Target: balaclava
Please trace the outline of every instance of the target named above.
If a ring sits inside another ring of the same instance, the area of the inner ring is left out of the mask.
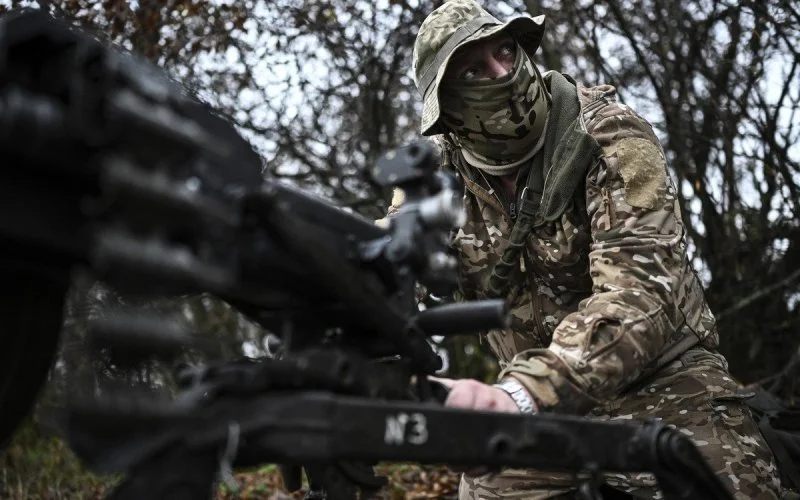
[[[544,16],[531,17],[520,16],[503,23],[483,9],[475,0],[449,0],[429,14],[420,27],[415,43],[413,57],[414,80],[423,99],[421,130],[422,135],[449,134],[462,144],[462,151],[469,162],[490,173],[500,174],[513,169],[532,155],[540,144],[547,114],[548,98],[542,84],[542,78],[531,59],[540,45],[544,30]],[[480,82],[464,82],[443,81],[447,66],[453,53],[466,44],[491,37],[501,32],[508,33],[518,43],[517,58],[513,71],[501,78]]]
[[[440,93],[441,123],[450,130],[462,149],[466,159],[475,166],[493,175],[503,175],[509,173],[536,153],[541,144],[549,106],[549,99],[539,72],[525,51],[518,44],[513,68],[506,75],[493,79],[466,80],[454,78],[444,80],[443,86],[447,91]]]

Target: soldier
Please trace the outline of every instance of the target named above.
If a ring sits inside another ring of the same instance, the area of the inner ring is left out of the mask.
[[[421,25],[414,47],[415,82],[423,99],[421,134],[433,137],[442,148],[443,165],[460,175],[466,188],[467,223],[457,231],[454,242],[460,259],[462,296],[468,299],[505,297],[512,315],[511,328],[487,332],[486,337],[502,368],[498,384],[487,385],[474,380],[443,380],[451,389],[446,405],[481,410],[575,414],[607,419],[662,419],[689,435],[737,499],[780,498],[781,490],[774,459],[745,405],[719,348],[715,321],[687,255],[683,220],[663,151],[648,121],[618,101],[613,86],[584,87],[569,76],[550,71],[542,74],[532,60],[544,31],[544,16],[515,18],[502,24],[472,0],[450,0],[431,13]],[[460,488],[460,499],[527,498],[571,498],[576,488],[572,475],[510,469],[494,475],[463,475]],[[606,483],[637,498],[661,498],[652,474],[606,474]],[[402,203],[402,196],[395,196],[391,213]]]

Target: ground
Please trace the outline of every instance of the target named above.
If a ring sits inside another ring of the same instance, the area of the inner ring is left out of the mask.
[[[100,500],[115,482],[114,478],[99,477],[86,471],[63,442],[55,436],[44,434],[34,422],[27,422],[16,434],[10,445],[0,456],[0,498],[10,500]],[[376,498],[382,500],[411,500],[456,498],[459,475],[442,466],[419,466],[411,464],[382,464],[377,468],[380,474],[388,476],[390,484],[378,493]],[[239,488],[233,490],[223,484],[219,487],[216,500],[287,500],[302,499],[305,492],[301,491],[290,494],[284,490],[277,467],[273,465],[266,465],[257,469],[244,471],[234,475]]]

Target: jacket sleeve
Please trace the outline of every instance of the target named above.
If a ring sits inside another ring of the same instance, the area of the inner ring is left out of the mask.
[[[620,393],[627,385],[636,380],[664,349],[670,337],[682,324],[679,288],[684,281],[683,274],[688,271],[683,225],[673,185],[669,177],[664,153],[650,125],[626,106],[612,103],[591,132],[603,148],[601,158],[588,172],[586,180],[586,208],[590,218],[592,238],[589,253],[589,263],[593,286],[592,295],[580,303],[578,310],[568,316],[556,327],[550,346],[545,349],[532,349],[518,353],[501,374],[501,378],[510,375],[519,380],[531,392],[541,410],[562,413],[583,414]]]

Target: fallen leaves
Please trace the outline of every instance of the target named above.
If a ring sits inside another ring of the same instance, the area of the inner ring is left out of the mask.
[[[377,500],[412,500],[435,499],[456,499],[460,475],[450,470],[445,466],[423,466],[412,464],[381,464],[376,469],[378,474],[387,476],[389,484],[378,492],[373,498]],[[285,491],[277,467],[266,466],[256,470],[238,473],[234,475],[239,488],[233,489],[221,484],[216,500],[303,500],[306,489],[290,493]]]

